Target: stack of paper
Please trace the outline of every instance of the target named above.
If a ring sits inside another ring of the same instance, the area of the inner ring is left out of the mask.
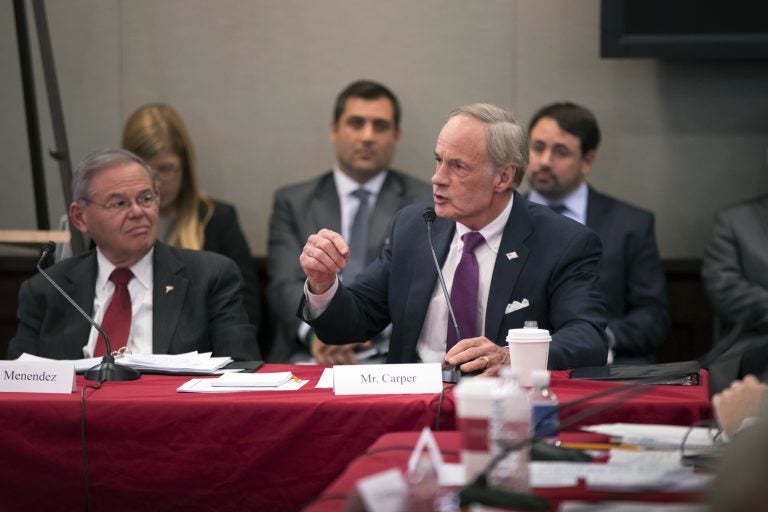
[[[143,373],[201,374],[208,375],[226,372],[222,368],[233,361],[230,357],[212,357],[212,353],[199,353],[195,351],[189,353],[173,355],[163,354],[145,354],[135,355],[127,354],[116,357],[115,362],[135,369]],[[102,357],[74,360],[76,372],[83,372],[102,362]],[[45,361],[50,359],[40,357],[25,353],[18,358],[19,361]]]
[[[178,392],[209,393],[237,392],[246,391],[286,391],[297,390],[304,386],[308,381],[299,379],[290,372],[275,372],[271,373],[233,374],[225,374],[216,379],[202,379],[198,378],[189,380],[177,389]]]

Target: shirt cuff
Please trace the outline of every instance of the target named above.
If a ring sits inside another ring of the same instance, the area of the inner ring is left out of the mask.
[[[322,294],[318,295],[311,293],[308,288],[308,282],[305,280],[304,288],[304,292],[306,299],[306,304],[304,311],[305,319],[312,320],[318,317],[326,310],[332,299],[338,289],[338,276],[336,276],[334,282],[328,290]]]

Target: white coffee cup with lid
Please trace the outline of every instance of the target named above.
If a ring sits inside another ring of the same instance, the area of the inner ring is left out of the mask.
[[[509,329],[506,340],[509,346],[510,360],[510,366],[516,371],[521,386],[532,386],[532,371],[537,370],[547,370],[549,348],[551,337],[548,330],[538,328],[536,322],[527,321],[524,328]]]

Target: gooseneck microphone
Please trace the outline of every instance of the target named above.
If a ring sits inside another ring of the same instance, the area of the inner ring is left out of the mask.
[[[123,365],[116,364],[112,354],[111,345],[108,337],[100,325],[77,304],[42,268],[42,262],[47,256],[55,251],[55,242],[49,241],[43,244],[41,255],[36,266],[41,275],[93,326],[104,339],[106,348],[106,354],[103,358],[101,363],[86,371],[84,376],[86,380],[102,382],[109,381],[125,381],[139,379],[140,373],[134,369]]]
[[[427,228],[429,246],[444,297],[448,308],[449,316],[456,332],[456,340],[462,340],[455,316],[440,265],[437,259],[432,239],[432,225],[436,217],[435,211],[433,207],[429,206],[424,209],[423,215]],[[458,382],[461,376],[459,368],[453,365],[444,365],[442,373],[442,378],[443,382],[453,383]]]

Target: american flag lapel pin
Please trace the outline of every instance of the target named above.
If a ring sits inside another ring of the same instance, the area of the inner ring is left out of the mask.
[[[510,261],[518,258],[518,255],[516,251],[514,251],[506,253],[506,256]]]

